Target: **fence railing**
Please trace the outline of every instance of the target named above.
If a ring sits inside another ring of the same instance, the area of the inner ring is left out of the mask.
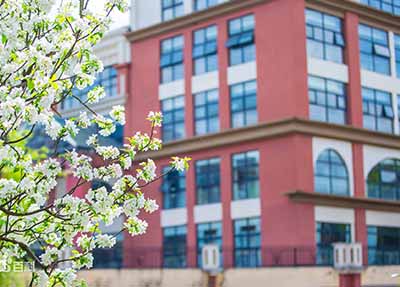
[[[400,250],[398,249],[391,248],[391,249],[368,248],[367,253],[369,265],[400,265]]]
[[[332,255],[321,255],[321,251],[314,247],[273,247],[271,248],[240,248],[236,249],[230,248],[223,248],[221,251],[221,267],[228,268],[234,267],[241,268],[274,267],[284,267],[326,265],[333,265]],[[187,248],[182,252],[174,252],[160,248],[129,248],[124,251],[124,267],[133,268],[195,268],[200,267],[200,251],[195,248]]]
[[[299,247],[277,247],[243,248],[238,249],[228,248],[221,249],[221,267],[228,268],[288,267],[315,266],[333,266],[333,246],[313,247]],[[99,249],[95,251],[94,258],[94,268],[141,268],[145,269],[172,268],[198,268],[200,264],[200,250],[191,247],[180,249],[168,250],[158,247],[134,247],[122,249],[122,245],[117,248],[109,249]],[[364,248],[363,252],[365,264],[374,265],[400,265],[400,250],[391,250]]]

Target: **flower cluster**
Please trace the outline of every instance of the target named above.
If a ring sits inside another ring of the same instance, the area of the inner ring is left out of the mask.
[[[141,212],[152,213],[158,209],[157,203],[143,193],[142,187],[151,183],[159,177],[155,162],[143,155],[138,157],[140,153],[161,150],[161,140],[155,137],[157,128],[162,124],[162,113],[150,112],[148,116],[151,130],[150,134],[138,132],[128,138],[123,148],[102,145],[101,137],[107,137],[115,132],[117,124],[125,125],[124,107],[115,106],[107,117],[92,112],[90,105],[96,103],[106,96],[104,88],[97,87],[88,92],[86,100],[79,99],[83,110],[77,118],[61,119],[57,116],[56,107],[68,98],[73,97],[72,88],[85,89],[93,83],[97,73],[103,71],[103,64],[93,53],[93,46],[97,44],[109,27],[110,21],[108,16],[114,8],[122,11],[127,8],[126,0],[111,0],[106,3],[103,11],[96,13],[87,9],[90,5],[79,5],[81,1],[70,0],[58,1],[30,0],[0,1],[0,103],[0,219],[0,238],[2,245],[0,252],[0,261],[11,257],[19,259],[30,258],[39,268],[33,275],[34,286],[84,286],[75,274],[78,269],[93,267],[93,248],[112,248],[116,242],[115,235],[103,234],[100,226],[113,224],[117,219],[124,219],[122,230],[134,236],[143,234],[149,226],[141,217]],[[91,149],[88,155],[78,150],[60,151],[60,142],[65,141],[73,142],[81,130],[97,125],[99,132],[88,137],[87,143]],[[31,150],[26,145],[26,141],[38,127],[54,141],[54,150]],[[172,158],[171,169],[183,170],[188,168],[189,158]],[[57,185],[66,174],[68,178],[67,190],[59,195]],[[110,184],[109,188],[94,185],[83,195],[78,190],[87,189],[95,180]],[[69,262],[70,268],[64,268],[63,262]],[[34,246],[41,246],[40,250],[34,250]]]

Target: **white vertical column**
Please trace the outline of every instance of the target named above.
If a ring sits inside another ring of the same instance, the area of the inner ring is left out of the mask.
[[[184,0],[184,13],[185,15],[189,14],[193,12],[193,0]]]
[[[396,66],[395,49],[395,44],[394,33],[391,31],[390,30],[388,34],[389,38],[389,42],[390,56],[390,60],[391,76],[392,78],[396,78]]]
[[[394,109],[393,108],[394,114],[394,130],[395,134],[399,134],[400,132],[399,122],[398,105],[398,97],[396,93],[392,93],[392,101]]]
[[[136,0],[131,0],[130,3],[129,11],[130,15],[130,27],[132,31],[136,30],[137,29],[136,16]]]
[[[395,48],[395,44],[394,33],[391,31],[388,32],[389,40],[390,58],[391,78],[395,80],[397,76],[396,75],[396,67]],[[398,110],[398,102],[397,93],[394,91],[392,91],[392,100],[394,115],[394,130],[395,134],[399,134],[400,133],[399,120],[398,122],[399,117]]]

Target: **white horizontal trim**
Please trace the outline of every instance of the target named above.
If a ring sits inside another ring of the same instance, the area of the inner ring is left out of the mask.
[[[253,217],[257,217],[261,215],[261,207],[260,200],[261,199],[258,198],[254,199],[240,200],[232,201],[231,204],[231,216],[233,220],[237,219]]]
[[[363,87],[381,90],[387,92],[399,94],[400,92],[400,79],[394,78],[396,77],[384,75],[366,70],[362,70],[361,73],[361,83]]]
[[[350,224],[351,226],[351,234],[352,242],[355,242],[355,214],[353,209],[342,208],[338,208],[322,206],[315,206],[315,222],[339,223],[346,224]]]
[[[256,62],[255,61],[242,64],[229,67],[227,73],[227,77],[228,85],[230,85],[247,81],[256,79],[257,77],[257,71]]]
[[[354,214],[354,210],[353,209],[341,208],[330,207],[320,206],[315,206],[315,221],[327,222],[336,223],[349,223],[354,224],[355,220]]]
[[[396,227],[400,227],[400,214],[398,213],[383,212],[373,211],[366,211],[366,224],[368,225],[377,226]]]
[[[161,227],[178,226],[187,224],[187,209],[185,208],[179,208],[175,209],[161,210]]]
[[[185,91],[185,86],[183,78],[182,80],[179,80],[159,85],[159,99],[162,100],[181,95],[184,95]]]
[[[335,80],[343,82],[348,84],[348,69],[347,65],[341,64],[336,63],[308,57],[308,74],[311,75]]]
[[[222,204],[220,203],[215,203],[217,204],[196,205],[194,208],[194,219],[195,223],[203,223],[208,222],[221,221],[222,219]]]
[[[214,72],[207,73],[195,76],[192,77],[192,94],[193,94],[205,91],[219,88],[219,76],[218,71],[214,71]]]

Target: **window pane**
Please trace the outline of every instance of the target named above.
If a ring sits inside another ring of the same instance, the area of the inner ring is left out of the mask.
[[[233,192],[233,200],[254,198],[259,196],[258,187],[258,164],[259,156],[258,151],[252,151],[244,153],[236,154],[232,156]]]
[[[391,74],[390,73],[390,51],[388,39],[388,34],[386,31],[376,28],[362,24],[360,24],[359,27],[360,49],[360,54],[361,64],[362,68],[371,71],[387,75]]]
[[[167,142],[168,141],[180,139],[185,136],[184,129],[184,96],[178,96],[170,99],[162,100],[161,103],[162,110],[164,117],[164,123],[162,129],[163,141]]]
[[[343,63],[343,47],[345,46],[343,33],[342,32],[342,20],[338,17],[310,9],[306,9],[306,18],[307,40],[307,53],[309,57],[340,63]]]
[[[201,160],[196,162],[196,184],[197,204],[209,204],[213,203],[220,202],[220,164],[218,158],[213,158],[215,159]]]
[[[230,87],[231,101],[231,127],[241,127],[245,125],[249,125],[257,123],[257,113],[256,106],[257,108],[256,87],[256,81],[250,81],[242,83],[233,85]]]
[[[186,267],[186,226],[178,226],[174,227],[168,227],[163,229],[163,262],[165,268],[181,268]]]
[[[318,157],[314,170],[315,191],[317,192],[338,195],[350,195],[349,188],[349,183],[348,172],[345,163],[337,152],[331,149],[325,149]]]
[[[337,124],[346,124],[346,93],[345,84],[340,82],[323,78],[313,76],[309,76],[308,80],[309,86],[309,108],[310,116],[311,120],[324,121]]]
[[[229,27],[229,38],[226,45],[229,49],[229,63],[231,66],[255,60],[254,32],[254,15],[249,15],[241,17],[229,21],[228,29]]]
[[[235,252],[235,256],[234,258],[236,267],[255,267],[260,266],[261,262],[260,239],[260,223],[259,218],[247,218],[247,219],[234,220],[234,232]]]

